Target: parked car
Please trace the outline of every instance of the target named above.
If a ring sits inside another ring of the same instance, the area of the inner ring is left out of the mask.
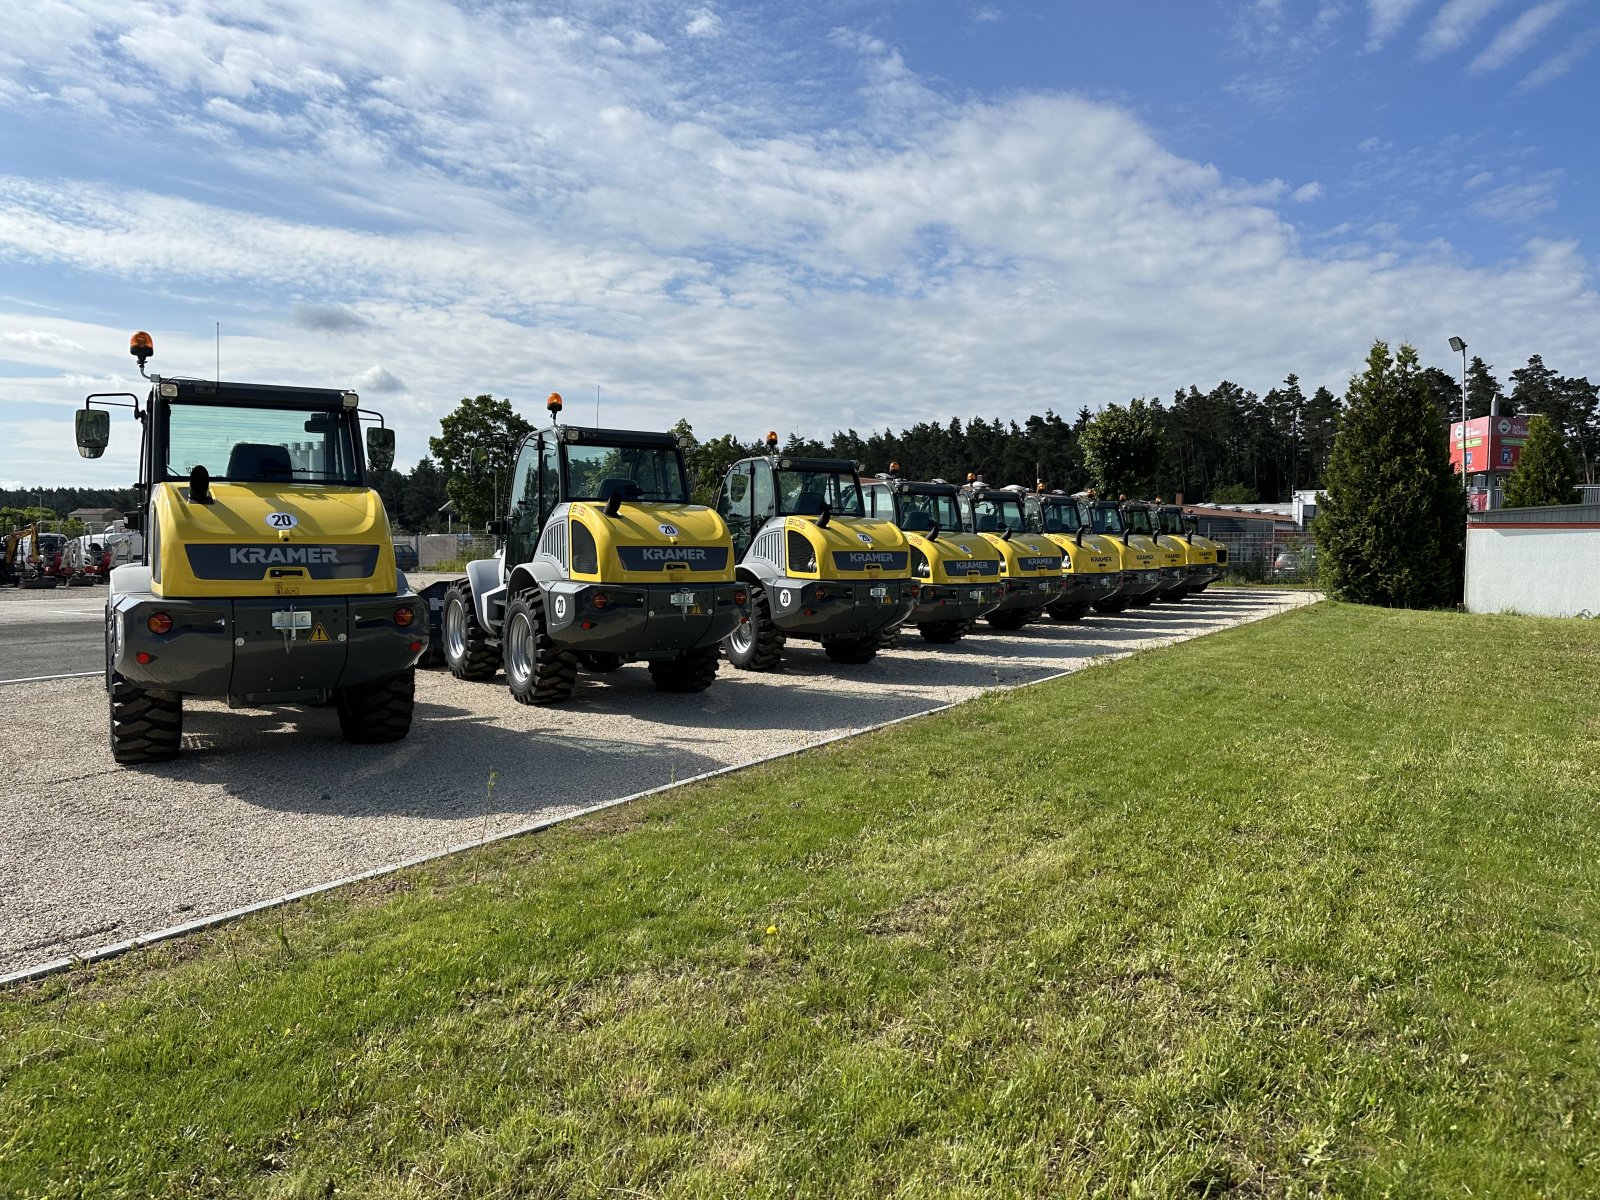
[[[1279,579],[1301,580],[1311,575],[1315,568],[1315,554],[1313,548],[1307,547],[1298,551],[1290,550],[1280,551],[1274,560],[1272,570],[1273,577]]]
[[[412,545],[405,543],[396,543],[394,547],[396,566],[401,571],[414,571],[419,569],[419,559],[417,551]]]

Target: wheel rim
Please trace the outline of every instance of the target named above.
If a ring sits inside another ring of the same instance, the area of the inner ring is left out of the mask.
[[[453,660],[458,662],[465,658],[466,650],[466,616],[463,604],[457,599],[453,599],[446,607],[444,615],[444,636],[447,654]]]
[[[751,651],[754,641],[753,622],[740,624],[727,637],[728,644],[731,651],[741,656],[748,655]]]
[[[525,612],[516,612],[508,622],[505,645],[505,664],[508,676],[518,686],[525,684],[533,674],[533,637],[531,621]]]

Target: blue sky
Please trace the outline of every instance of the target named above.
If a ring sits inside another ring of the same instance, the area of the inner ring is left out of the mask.
[[[1592,0],[1194,0],[1182,3],[515,3],[41,0],[9,14],[0,73],[0,482],[123,485],[135,474],[131,425],[117,424],[107,458],[87,463],[72,450],[70,411],[86,393],[134,387],[126,337],[138,327],[156,336],[158,371],[211,375],[218,322],[224,378],[356,388],[399,429],[402,465],[422,455],[440,417],[464,394],[508,395],[533,420],[551,389],[605,424],[661,428],[686,415],[702,435],[899,427],[921,420],[1065,412],[1227,379],[1263,392],[1290,371],[1340,390],[1374,338],[1408,342],[1454,373],[1447,338],[1459,334],[1505,377],[1535,352],[1563,374],[1600,376],[1600,205],[1595,205],[1600,7]]]

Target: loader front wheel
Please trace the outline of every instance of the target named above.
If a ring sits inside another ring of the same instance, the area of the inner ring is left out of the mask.
[[[488,634],[478,622],[470,586],[462,581],[451,586],[446,590],[441,618],[443,656],[447,667],[457,679],[478,680],[490,678],[501,668],[500,651],[488,642]]]
[[[670,693],[697,693],[705,690],[714,682],[719,666],[720,647],[716,645],[689,650],[673,659],[652,660],[648,665],[651,678],[658,690]]]
[[[182,696],[178,692],[142,688],[130,683],[118,674],[112,673],[109,687],[110,743],[114,761],[121,765],[136,765],[170,760],[178,755],[181,745],[183,718]]]
[[[414,709],[415,670],[409,669],[370,683],[339,688],[334,694],[341,732],[346,741],[357,744],[377,744],[400,740],[408,734]]]
[[[502,655],[508,687],[514,699],[523,704],[546,705],[558,703],[569,698],[576,685],[577,660],[573,652],[560,646],[548,634],[542,597],[536,588],[519,592],[506,608]]]
[[[750,586],[750,620],[736,627],[724,640],[723,647],[729,661],[738,670],[769,671],[778,668],[786,640],[783,633],[772,620],[770,604],[764,590],[756,586]]]
[[[966,622],[957,619],[951,620],[928,622],[919,625],[918,630],[925,641],[934,644],[952,644],[960,640],[966,629]]]

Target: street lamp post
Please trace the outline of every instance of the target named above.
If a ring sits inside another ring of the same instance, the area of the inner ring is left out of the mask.
[[[1462,357],[1461,382],[1461,408],[1460,449],[1462,469],[1462,481],[1464,492],[1467,487],[1467,428],[1466,353],[1467,345],[1461,338],[1453,336],[1448,340],[1452,350],[1460,353]]]

